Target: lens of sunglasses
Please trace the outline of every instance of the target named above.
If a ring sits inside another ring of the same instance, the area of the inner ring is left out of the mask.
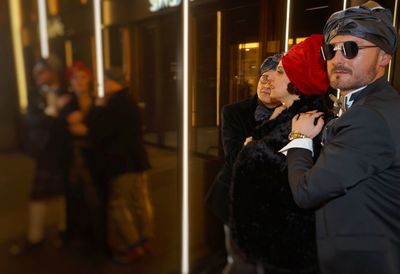
[[[356,57],[358,53],[359,49],[366,48],[371,46],[360,47],[358,46],[356,42],[352,41],[346,41],[340,46],[336,46],[332,44],[324,44],[321,48],[321,53],[323,57],[325,60],[329,60],[333,59],[335,55],[338,50],[342,51],[343,56],[347,59],[352,59]]]
[[[331,60],[335,55],[336,51],[334,49],[334,45],[330,44],[324,44],[321,48],[321,53],[323,58],[327,61],[327,60]]]
[[[358,53],[359,48],[357,44],[355,42],[351,41],[346,41],[345,43],[344,41],[342,48],[342,52],[345,58],[350,59],[352,59],[356,57]]]

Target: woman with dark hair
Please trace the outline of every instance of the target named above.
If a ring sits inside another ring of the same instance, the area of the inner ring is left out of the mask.
[[[231,224],[234,241],[247,259],[263,263],[265,273],[314,273],[318,271],[314,228],[315,220],[313,211],[300,209],[294,203],[288,182],[287,164],[286,156],[279,152],[281,148],[288,144],[290,139],[302,137],[290,132],[292,118],[300,113],[318,110],[326,113],[326,120],[329,115],[322,95],[328,90],[329,86],[325,63],[319,53],[319,49],[323,42],[322,35],[313,35],[302,42],[292,47],[282,58],[270,80],[271,96],[282,103],[282,107],[276,109],[270,119],[263,122],[256,130],[250,143],[246,144],[239,154],[235,163],[231,193]],[[313,144],[316,158],[320,147],[320,143],[316,137]]]

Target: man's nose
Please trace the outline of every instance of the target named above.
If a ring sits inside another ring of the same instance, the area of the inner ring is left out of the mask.
[[[335,51],[335,55],[334,56],[330,61],[332,61],[334,63],[339,63],[343,62],[343,61],[345,58],[343,52],[343,50],[341,49],[339,49]]]

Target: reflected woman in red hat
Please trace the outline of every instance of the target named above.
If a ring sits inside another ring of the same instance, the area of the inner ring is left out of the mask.
[[[88,250],[93,255],[105,253],[106,238],[105,227],[105,202],[103,196],[106,194],[102,186],[102,181],[97,164],[97,154],[89,138],[87,129],[85,122],[92,110],[94,101],[93,91],[91,83],[92,75],[90,70],[83,62],[76,60],[68,68],[66,72],[69,82],[71,91],[74,93],[68,107],[74,110],[67,118],[70,133],[73,137],[72,144],[72,154],[70,176],[67,191],[67,233],[68,243],[72,246],[81,246]]]
[[[313,35],[300,43],[294,46],[283,56],[276,70],[270,78],[271,96],[283,104],[277,108],[272,116],[257,128],[252,141],[244,146],[235,163],[231,194],[232,202],[231,215],[232,233],[236,244],[248,260],[257,262],[262,264],[266,273],[306,273],[313,274],[318,273],[315,237],[315,218],[312,210],[304,210],[297,207],[293,200],[288,182],[287,162],[286,156],[278,151],[289,143],[289,139],[301,137],[291,132],[291,121],[297,114],[317,109],[326,113],[325,120],[329,118],[328,109],[323,94],[329,90],[329,84],[325,62],[320,55],[319,49],[323,43],[323,35]],[[313,144],[316,157],[320,148],[320,143],[316,137]]]

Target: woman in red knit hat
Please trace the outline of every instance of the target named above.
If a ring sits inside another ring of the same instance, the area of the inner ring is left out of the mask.
[[[245,145],[237,158],[235,165],[231,192],[232,204],[231,218],[232,234],[237,245],[247,259],[263,264],[265,273],[302,273],[313,274],[318,273],[314,226],[315,222],[313,210],[304,210],[297,207],[293,200],[288,182],[287,164],[286,156],[278,151],[286,145],[293,136],[290,132],[291,128],[291,121],[297,114],[317,109],[326,113],[326,120],[329,116],[323,95],[330,88],[326,70],[326,64],[320,55],[319,49],[323,43],[323,35],[313,35],[301,43],[292,47],[282,58],[270,81],[271,91],[271,96],[283,104],[275,110],[271,118],[258,127],[253,137],[253,141]],[[320,147],[320,143],[316,137],[313,142],[316,157]]]
[[[80,247],[88,251],[91,256],[102,255],[106,250],[105,200],[102,196],[106,195],[102,187],[104,179],[101,178],[97,164],[97,153],[91,143],[87,134],[87,129],[84,124],[93,109],[94,96],[91,84],[92,75],[90,70],[85,64],[80,61],[76,60],[68,68],[66,72],[69,82],[71,91],[74,93],[68,107],[74,110],[67,118],[70,133],[73,137],[71,167],[68,187],[67,190],[67,218],[68,236],[69,244],[73,247]]]

